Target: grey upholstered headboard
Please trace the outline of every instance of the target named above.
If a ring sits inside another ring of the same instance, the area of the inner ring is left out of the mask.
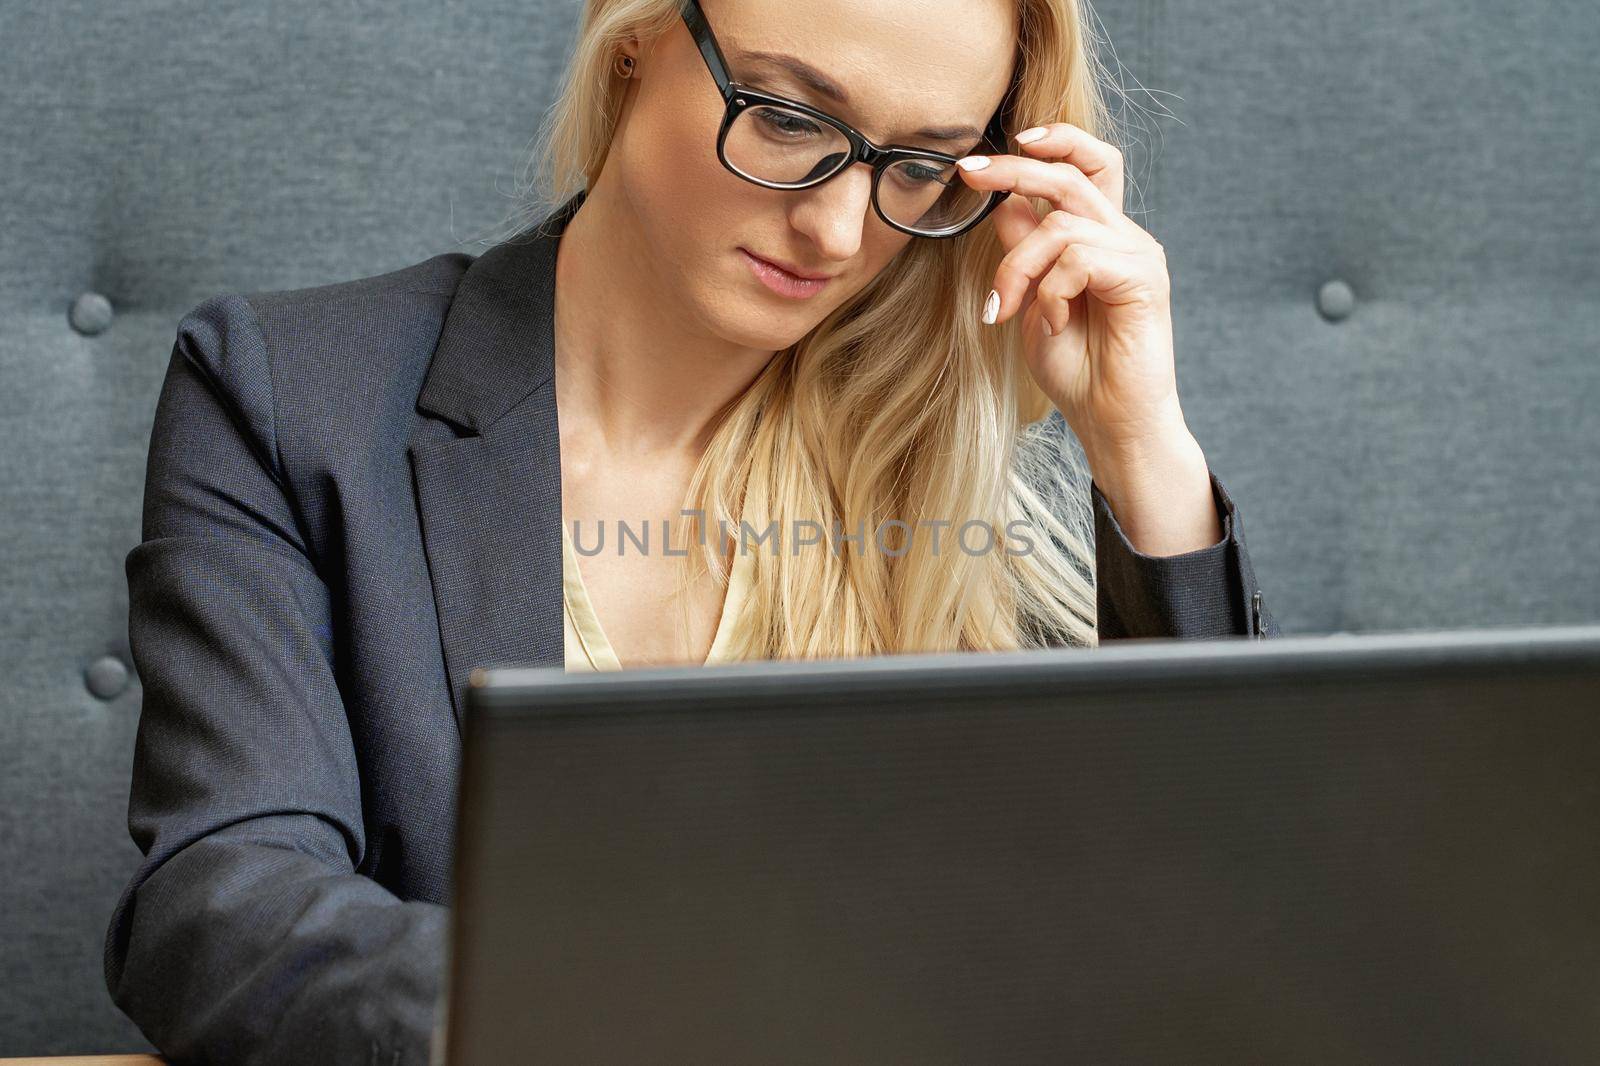
[[[1600,620],[1592,531],[1600,520],[1600,202],[1592,193],[1600,174],[1600,10],[1591,5],[1369,0],[1334,5],[1108,0],[1099,13],[1131,104],[1130,212],[1166,245],[1173,278],[1180,386],[1191,427],[1245,515],[1255,567],[1286,634]],[[0,1056],[149,1049],[104,991],[100,946],[111,906],[138,859],[124,820],[140,688],[128,653],[123,558],[139,538],[143,469],[154,404],[179,318],[208,295],[311,285],[386,272],[448,250],[475,252],[511,209],[509,195],[576,30],[579,0],[237,4],[222,0],[0,2],[0,569],[5,581],[0,628],[0,982]]]

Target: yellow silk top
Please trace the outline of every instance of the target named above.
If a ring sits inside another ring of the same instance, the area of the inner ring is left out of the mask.
[[[620,662],[603,630],[586,590],[578,564],[578,556],[564,519],[561,523],[563,547],[564,655],[566,672],[622,670]],[[745,551],[735,551],[723,607],[705,665],[726,660],[725,649],[731,639],[739,610],[748,593],[753,572],[755,547],[747,547]]]

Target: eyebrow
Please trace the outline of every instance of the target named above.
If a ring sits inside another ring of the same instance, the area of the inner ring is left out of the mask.
[[[734,55],[736,59],[778,67],[790,74],[807,87],[841,105],[849,106],[850,102],[846,91],[821,72],[795,57],[784,53],[754,50],[736,49]],[[909,137],[952,142],[975,141],[983,136],[982,131],[971,125],[955,125],[924,128]]]

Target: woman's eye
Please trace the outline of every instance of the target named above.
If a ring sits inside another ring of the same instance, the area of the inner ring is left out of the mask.
[[[821,131],[815,123],[793,113],[759,107],[755,112],[758,119],[770,130],[789,138],[812,135]]]
[[[936,182],[944,184],[944,176],[945,168],[926,164],[909,163],[894,168],[897,175],[904,183],[913,186],[922,186]]]

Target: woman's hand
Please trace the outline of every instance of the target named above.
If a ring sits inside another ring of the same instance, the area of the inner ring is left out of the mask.
[[[1150,554],[1172,554],[1216,543],[1222,536],[1204,457],[1184,421],[1177,393],[1168,270],[1163,246],[1123,213],[1124,161],[1119,150],[1064,121],[1022,132],[1018,139],[1027,155],[971,156],[962,161],[963,179],[976,189],[1012,191],[990,216],[1005,249],[986,308],[985,321],[1001,322],[1021,313],[1024,358],[1039,387],[1060,409],[1083,446],[1095,479],[1136,547]],[[1054,208],[1040,218],[1026,197],[1042,198]],[[969,170],[971,162],[984,159],[988,163]]]
[[[1123,213],[1124,161],[1118,149],[1065,122],[1036,128],[1044,133],[1021,147],[1029,156],[1000,155],[963,160],[988,159],[987,165],[973,171],[962,166],[964,180],[977,189],[1012,191],[990,216],[1006,252],[995,274],[994,290],[998,295],[997,323],[1022,314],[1025,359],[1039,386],[1060,408],[1077,435],[1088,444],[1091,438],[1110,444],[1148,439],[1182,424],[1177,393],[1167,270],[1163,246]],[[1054,208],[1040,219],[1026,197],[1042,198]]]

